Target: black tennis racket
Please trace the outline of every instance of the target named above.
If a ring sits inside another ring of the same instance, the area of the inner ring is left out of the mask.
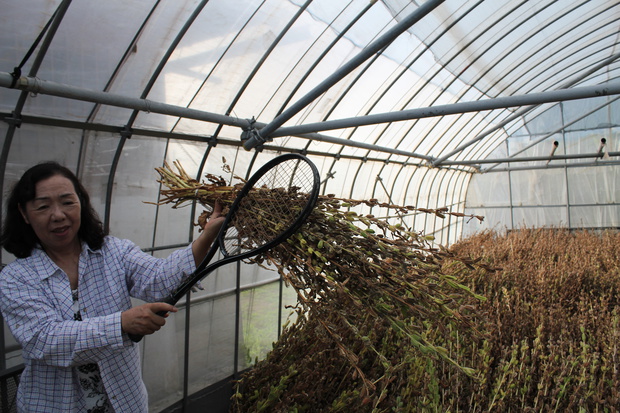
[[[272,159],[251,176],[240,191],[230,208],[215,241],[204,259],[191,276],[181,283],[164,302],[174,305],[180,299],[199,281],[206,277],[210,272],[223,265],[244,259],[250,258],[276,246],[286,240],[300,228],[312,211],[316,203],[320,187],[320,179],[316,166],[305,156],[297,154],[285,154]],[[219,249],[223,258],[213,263],[210,263]],[[140,341],[143,336],[129,335],[134,342]]]

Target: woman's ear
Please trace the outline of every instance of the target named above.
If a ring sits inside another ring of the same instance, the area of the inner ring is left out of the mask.
[[[25,222],[29,225],[30,225],[30,223],[28,219],[27,215],[21,205],[20,203],[18,206],[19,211],[21,214]]]

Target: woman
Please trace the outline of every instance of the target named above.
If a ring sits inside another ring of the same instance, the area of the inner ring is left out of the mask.
[[[143,252],[131,242],[106,235],[84,188],[71,171],[55,162],[47,162],[35,166],[25,172],[10,194],[5,223],[0,239],[2,246],[18,258],[3,269],[0,275],[0,308],[11,331],[22,347],[25,366],[19,385],[17,399],[19,412],[148,412],[147,393],[141,377],[140,359],[137,345],[129,339],[129,335],[149,335],[160,329],[165,323],[165,317],[159,316],[158,312],[177,312],[174,306],[161,302],[185,276],[190,275],[206,254],[222,223],[221,208],[217,206],[201,234],[190,246],[175,252],[165,259],[157,259]],[[148,303],[131,308],[131,297],[136,297]]]

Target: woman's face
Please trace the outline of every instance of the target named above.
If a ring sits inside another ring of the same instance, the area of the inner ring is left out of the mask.
[[[79,245],[78,233],[81,223],[81,206],[79,198],[71,181],[60,174],[37,182],[35,189],[35,198],[27,202],[24,208],[20,207],[20,211],[26,222],[32,227],[42,246],[47,251],[60,253],[69,251]]]

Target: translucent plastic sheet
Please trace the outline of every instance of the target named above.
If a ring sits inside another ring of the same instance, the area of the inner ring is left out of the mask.
[[[96,211],[107,221],[113,235],[129,239],[158,256],[165,256],[177,245],[185,245],[198,235],[194,222],[204,207],[174,209],[169,205],[157,205],[160,189],[154,168],[178,160],[190,175],[201,181],[207,172],[232,180],[234,175],[244,177],[274,156],[289,151],[307,153],[320,170],[324,194],[430,208],[448,207],[452,211],[485,216],[484,222],[413,213],[401,218],[386,208],[366,208],[362,212],[401,220],[412,229],[435,235],[438,243],[447,244],[483,229],[510,229],[522,226],[620,227],[620,170],[617,159],[584,158],[515,162],[475,165],[486,159],[548,157],[557,141],[556,156],[593,154],[606,139],[606,152],[619,151],[620,99],[616,96],[544,104],[527,110],[519,107],[444,115],[436,112],[418,119],[317,131],[320,135],[276,137],[257,150],[244,150],[241,127],[150,111],[150,102],[268,124],[426,2],[402,0],[363,1],[303,0],[182,0],[164,2],[153,0],[109,0],[102,2],[72,2],[46,50],[42,41],[22,68],[21,74],[71,87],[146,101],[146,109],[138,112],[122,105],[99,104],[98,99],[78,99],[0,88],[0,135],[4,192],[31,164],[53,158],[76,171],[89,191]],[[618,1],[506,1],[446,0],[383,49],[355,68],[287,120],[283,126],[344,119],[598,84],[619,79]],[[192,319],[190,393],[221,379],[247,364],[234,365],[234,288],[263,288],[264,283],[278,278],[276,274],[242,265],[238,285],[236,267],[224,267],[204,281]],[[179,400],[182,395],[184,314],[179,313],[166,331],[148,339],[143,348],[145,377],[155,412]],[[13,72],[62,1],[5,0],[0,15],[0,75]],[[259,326],[258,313],[274,324],[275,305],[257,291],[241,295],[243,325]],[[449,154],[447,161],[470,161],[474,164],[436,165],[432,162]],[[9,363],[15,362],[15,344],[6,332]],[[267,343],[277,330],[276,326],[259,339]],[[14,258],[3,252],[3,265]]]

